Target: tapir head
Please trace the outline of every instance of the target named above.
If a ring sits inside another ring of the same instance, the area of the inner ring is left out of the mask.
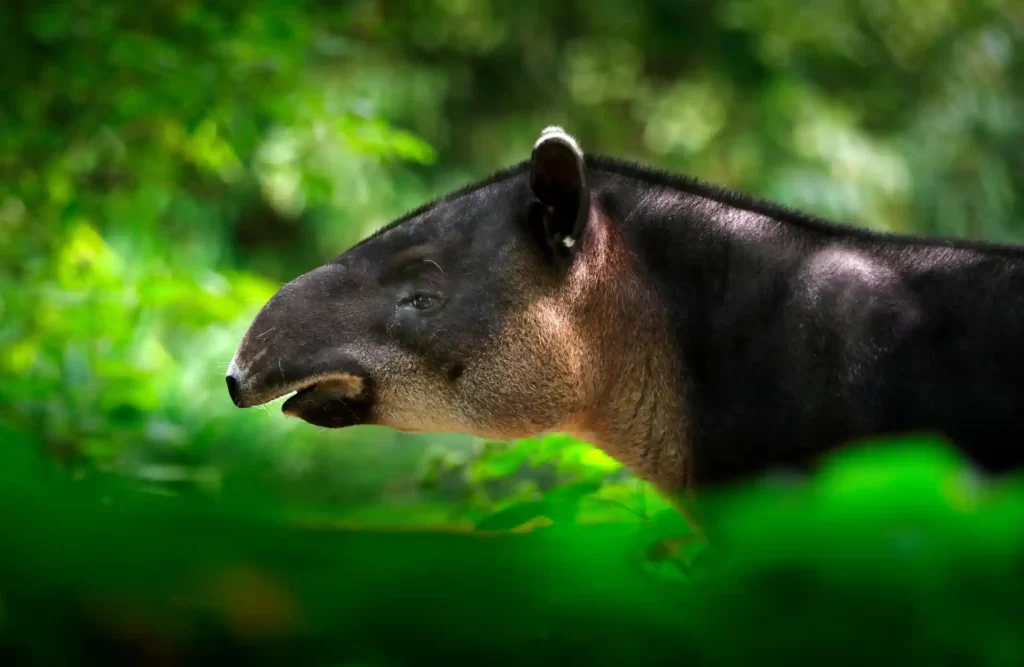
[[[479,184],[446,197],[399,220],[330,261],[284,285],[263,308],[242,341],[226,377],[230,395],[239,407],[255,406],[295,392],[283,405],[283,411],[313,424],[333,428],[373,423],[407,431],[449,431],[507,440],[557,430],[587,437],[597,432],[615,409],[607,403],[612,393],[623,401],[622,411],[635,415],[637,396],[630,394],[630,373],[639,381],[639,370],[622,367],[631,358],[626,349],[643,345],[641,319],[627,320],[629,308],[644,300],[612,223],[600,212],[579,145],[558,127],[543,131],[529,160]]]

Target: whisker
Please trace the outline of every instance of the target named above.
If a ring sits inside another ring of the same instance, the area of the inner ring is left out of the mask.
[[[336,399],[336,402],[340,403],[352,416],[358,423],[359,419],[354,411],[345,401]]]

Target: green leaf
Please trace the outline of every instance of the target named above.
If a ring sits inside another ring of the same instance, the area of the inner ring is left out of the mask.
[[[470,471],[471,480],[478,481],[503,477],[515,472],[522,464],[526,457],[526,452],[519,447],[491,454],[486,454],[474,462]]]
[[[583,498],[599,490],[601,486],[601,482],[583,482],[553,488],[544,494],[544,500],[548,505],[548,515],[555,523],[575,523],[579,510],[580,503]]]
[[[514,504],[485,517],[476,524],[476,531],[501,531],[514,529],[538,517],[545,516],[549,506],[545,501],[528,501]]]

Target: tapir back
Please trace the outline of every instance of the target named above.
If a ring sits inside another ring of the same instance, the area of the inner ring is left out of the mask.
[[[751,215],[751,224],[764,225],[764,216],[712,208],[716,215],[672,225],[651,223],[662,248],[677,247],[680,260],[672,269],[659,269],[660,279],[674,282],[662,290],[677,315],[676,340],[688,374],[683,383],[693,412],[693,475],[698,484],[726,481],[772,467],[804,468],[823,454],[850,441],[910,433],[934,433],[951,440],[984,469],[999,472],[1024,464],[1024,293],[1024,251],[1000,246],[929,240],[774,220],[777,230],[746,236],[735,233],[743,214]],[[699,229],[704,258],[696,259],[693,239],[671,238],[667,230]],[[694,284],[696,278],[706,289],[688,291],[680,286]],[[647,238],[647,249],[660,245]]]

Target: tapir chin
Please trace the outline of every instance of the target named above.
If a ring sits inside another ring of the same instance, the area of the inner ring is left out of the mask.
[[[803,470],[847,442],[911,433],[933,433],[951,442],[981,469],[1001,473],[1024,463],[1024,248],[875,232],[836,224],[693,180],[605,157],[585,156],[576,141],[558,126],[543,130],[528,160],[411,212],[321,266],[285,284],[257,314],[226,374],[230,396],[239,408],[259,405],[290,394],[282,411],[324,428],[374,424],[407,431],[448,431],[504,440],[561,431],[593,443],[667,493],[723,483],[773,470]]]

